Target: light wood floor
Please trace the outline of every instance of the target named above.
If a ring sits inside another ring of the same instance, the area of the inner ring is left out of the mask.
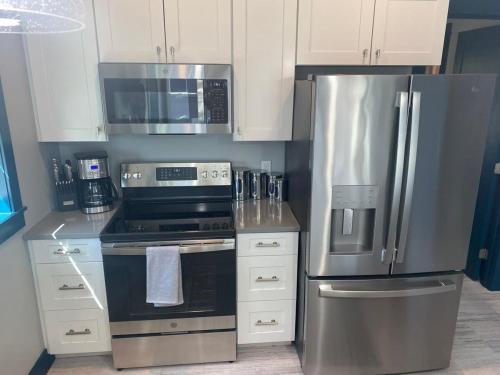
[[[464,286],[458,321],[451,366],[448,370],[430,372],[424,374],[500,375],[500,293],[491,293],[476,283],[466,279]],[[221,375],[229,374],[242,375],[281,375],[302,374],[297,356],[293,346],[277,346],[275,347],[255,347],[238,349],[238,362],[232,363],[164,367],[141,369],[125,370],[120,373],[126,375]],[[121,374],[113,369],[111,357],[107,356],[93,356],[95,357],[57,358],[48,375],[98,375]]]

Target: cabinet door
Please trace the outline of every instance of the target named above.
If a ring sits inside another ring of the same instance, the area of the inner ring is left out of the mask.
[[[33,34],[25,37],[25,43],[32,97],[37,125],[38,140],[43,142],[72,141],[97,141],[106,139],[103,122],[98,79],[98,59],[97,44],[93,17],[89,16],[86,20],[87,27],[81,31],[77,32],[57,34]],[[86,0],[87,14],[92,15],[92,0]]]
[[[94,0],[94,5],[99,46],[100,62],[134,62],[151,63],[166,62],[163,5],[163,0]]]
[[[167,61],[173,63],[198,63],[231,64],[231,0],[164,0],[165,14],[165,26],[167,46]]]
[[[292,133],[292,116],[294,85],[296,30],[297,0],[234,0],[233,9],[234,92],[235,102],[235,140],[254,141],[290,140]]]
[[[372,54],[371,61],[372,65],[440,65],[441,63],[446,25],[449,0],[377,0],[376,2],[373,32]]]
[[[297,47],[297,65],[368,65],[370,61],[370,53],[375,0],[300,0],[299,5]]]

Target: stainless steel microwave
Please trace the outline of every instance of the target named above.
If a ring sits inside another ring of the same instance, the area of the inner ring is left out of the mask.
[[[228,134],[232,132],[231,94],[232,80],[231,65],[148,64],[126,63],[101,63],[99,67],[100,82],[106,128],[109,134],[127,133],[140,134]]]

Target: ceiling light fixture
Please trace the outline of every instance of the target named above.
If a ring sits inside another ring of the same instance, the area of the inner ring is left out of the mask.
[[[0,0],[0,33],[55,33],[77,31],[85,28],[85,8],[82,0]]]

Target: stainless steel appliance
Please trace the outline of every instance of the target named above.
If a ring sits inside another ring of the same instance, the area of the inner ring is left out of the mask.
[[[264,171],[258,170],[251,170],[248,172],[249,188],[249,198],[257,200],[264,199],[266,196],[266,175]]]
[[[87,214],[101,213],[112,209],[114,197],[117,195],[111,178],[109,172],[108,157],[106,152],[83,152],[81,153],[75,153],[77,168],[77,175],[78,195],[81,211]]]
[[[305,374],[379,374],[412,372],[443,368],[449,365],[465,264],[496,77],[492,76],[315,76],[310,81],[296,81],[293,141],[286,144],[286,170],[289,182],[289,202],[301,225],[297,345]]]
[[[249,198],[249,178],[248,169],[244,168],[233,168],[232,172],[233,174],[233,198],[238,201],[242,201]]]
[[[232,210],[231,164],[224,163],[152,163],[122,164],[121,170],[122,204],[100,236],[102,248],[114,364],[116,368],[122,368],[223,361],[234,361],[236,357],[236,333],[235,328],[236,298],[236,262],[235,239]],[[146,302],[146,246],[180,245],[184,304],[170,307],[158,307]]]
[[[103,101],[105,123],[108,133],[171,134],[228,134],[232,132],[232,107],[231,103],[232,93],[232,74],[231,65],[199,65],[163,64],[101,63],[99,67],[100,82]]]

